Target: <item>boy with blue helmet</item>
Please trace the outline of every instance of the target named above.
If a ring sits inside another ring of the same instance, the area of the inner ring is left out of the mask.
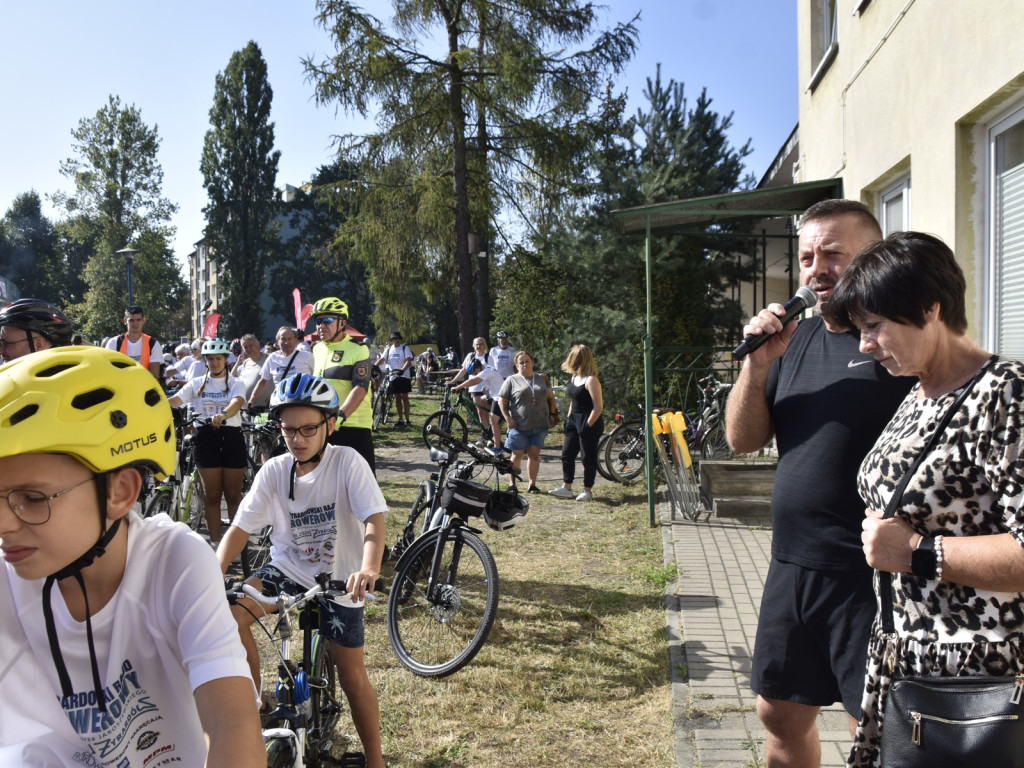
[[[248,580],[257,589],[298,595],[315,585],[316,575],[330,571],[333,579],[346,579],[349,599],[343,603],[327,602],[321,613],[320,635],[330,640],[341,683],[370,768],[383,768],[378,701],[367,674],[363,657],[364,634],[363,600],[379,574],[384,547],[386,503],[366,461],[352,448],[330,444],[327,439],[334,429],[340,405],[337,391],[323,378],[304,373],[290,376],[280,381],[270,400],[270,414],[277,419],[289,453],[270,459],[257,474],[217,552],[223,572],[240,553],[249,537],[271,525],[271,561]],[[260,686],[258,652],[250,625],[266,608],[245,600],[232,608],[254,680]]]

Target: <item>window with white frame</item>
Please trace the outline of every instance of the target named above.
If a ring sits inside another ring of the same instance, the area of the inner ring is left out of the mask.
[[[883,191],[879,196],[878,218],[884,235],[887,236],[894,232],[911,230],[910,217],[910,194],[911,190],[910,177],[906,176]]]
[[[994,351],[1007,357],[1024,360],[1024,106],[990,126],[989,132],[989,200],[990,220],[988,236],[988,301],[986,317],[986,345]]]
[[[838,23],[837,0],[811,0],[811,55],[814,68],[807,90],[813,91],[824,75],[837,55],[838,47]]]

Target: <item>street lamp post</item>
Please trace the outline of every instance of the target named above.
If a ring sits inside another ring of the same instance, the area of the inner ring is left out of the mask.
[[[127,265],[128,307],[133,305],[132,285],[131,272],[132,264],[135,256],[140,251],[127,247],[116,252],[123,257]]]

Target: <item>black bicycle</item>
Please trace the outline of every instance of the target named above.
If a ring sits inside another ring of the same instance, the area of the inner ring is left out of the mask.
[[[485,428],[480,420],[476,405],[468,394],[463,390],[453,391],[451,383],[445,382],[440,408],[425,419],[422,435],[425,443],[429,448],[440,447],[440,442],[436,434],[430,430],[436,426],[441,432],[453,435],[463,442],[467,441],[469,432],[467,422],[482,432],[490,433],[489,425]]]
[[[392,405],[394,401],[394,394],[392,390],[392,384],[397,375],[393,374],[383,377],[372,406],[373,410],[372,417],[372,426],[373,430],[377,430],[383,424],[389,423]]]
[[[323,601],[336,599],[347,594],[345,582],[331,580],[329,572],[317,576],[315,586],[298,596],[280,595],[274,597],[266,596],[248,584],[233,585],[227,592],[228,601],[235,605],[241,598],[249,598],[260,604],[276,607],[277,613],[253,617],[272,643],[278,655],[278,673],[273,708],[262,716],[268,768],[317,768],[328,765],[339,765],[345,768],[364,768],[366,759],[362,753],[347,752],[338,760],[331,758],[334,731],[344,709],[338,683],[334,655],[329,642],[315,629],[319,626],[318,612]],[[298,663],[291,659],[292,620],[297,617],[302,634],[302,654]],[[262,621],[272,616],[275,620],[274,630],[270,630]]]
[[[205,495],[195,458],[194,435],[190,430],[188,418],[176,416],[175,421],[176,440],[178,449],[176,469],[154,488],[144,511],[144,516],[148,517],[161,513],[167,513],[174,521],[185,522],[193,531],[198,531],[204,519],[205,509]],[[189,417],[193,420],[203,423],[202,419]]]
[[[515,490],[499,491],[460,476],[467,466],[456,459],[460,452],[469,454],[476,463],[493,466],[499,474],[519,475],[508,458],[493,455],[433,427],[432,432],[444,448],[431,448],[431,457],[440,464],[427,498],[421,498],[414,506],[397,548],[402,552],[395,566],[395,574],[387,609],[389,642],[401,664],[417,675],[438,678],[454,673],[470,662],[485,643],[496,616],[499,598],[498,570],[494,557],[469,520],[482,515],[490,527],[505,531],[529,508],[526,499]],[[415,528],[424,531],[416,539]]]

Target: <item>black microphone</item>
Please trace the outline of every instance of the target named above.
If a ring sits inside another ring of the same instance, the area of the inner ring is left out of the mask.
[[[797,291],[794,297],[784,304],[785,313],[780,319],[784,326],[795,317],[807,309],[814,307],[817,303],[818,298],[816,292],[806,286],[801,286]],[[748,335],[733,352],[734,359],[741,359],[763,345],[773,335],[768,333]]]

